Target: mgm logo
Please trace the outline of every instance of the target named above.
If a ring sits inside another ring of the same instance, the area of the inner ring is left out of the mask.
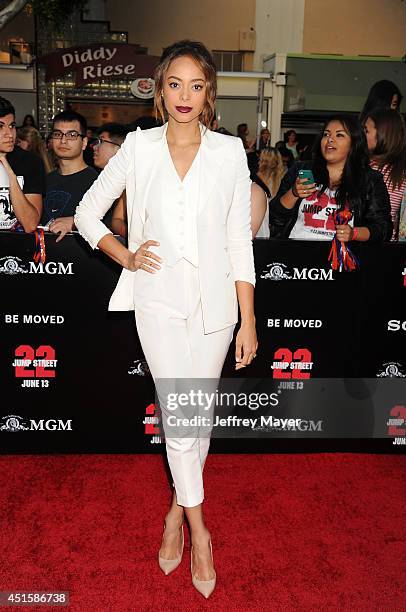
[[[72,431],[72,421],[71,419],[64,421],[60,419],[39,419],[41,420],[30,419],[29,421],[18,415],[8,415],[0,418],[0,431],[10,432],[31,431]]]
[[[267,265],[265,270],[260,274],[260,278],[274,281],[289,280],[308,280],[315,281],[319,280],[324,281],[330,281],[334,280],[332,269],[316,268],[300,268],[294,267],[290,270],[287,265],[279,262],[274,262]]]
[[[14,256],[7,256],[0,258],[0,273],[9,275],[24,274],[39,274],[62,275],[72,275],[74,274],[72,261],[67,263],[50,261],[46,263],[37,263],[33,261],[29,261],[28,263],[23,262],[21,258]]]

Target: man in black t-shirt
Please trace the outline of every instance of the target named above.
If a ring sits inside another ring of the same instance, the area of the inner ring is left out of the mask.
[[[0,229],[10,230],[15,229],[20,225],[27,233],[36,230],[42,211],[42,197],[45,190],[45,171],[43,163],[39,157],[28,151],[24,151],[15,145],[16,139],[15,109],[11,103],[4,98],[0,97]]]
[[[47,175],[43,216],[41,221],[43,225],[48,225],[50,231],[59,235],[56,241],[60,241],[66,234],[74,229],[74,222],[73,218],[77,206],[98,175],[96,171],[85,163],[83,153],[87,145],[86,131],[87,127],[85,118],[77,112],[68,110],[57,114],[53,120],[53,129],[51,133],[52,148],[59,162],[59,169],[52,172]]]

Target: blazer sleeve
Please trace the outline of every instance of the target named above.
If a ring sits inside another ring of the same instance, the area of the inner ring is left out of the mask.
[[[236,170],[234,190],[232,201],[227,220],[227,235],[229,254],[233,271],[234,281],[240,280],[248,282],[255,286],[255,270],[252,241],[251,224],[251,183],[246,154],[241,139],[235,137]]]
[[[93,249],[99,248],[96,246],[103,236],[112,233],[101,220],[117,198],[121,195],[126,187],[126,175],[134,157],[135,139],[137,133],[133,132],[128,134],[124,142],[117,153],[113,156],[88,191],[84,194],[83,198],[76,209],[74,220],[75,225],[79,232]]]

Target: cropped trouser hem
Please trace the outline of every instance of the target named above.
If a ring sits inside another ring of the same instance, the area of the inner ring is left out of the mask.
[[[183,258],[173,267],[163,266],[157,274],[151,274],[141,270],[137,271],[134,288],[136,325],[141,345],[155,383],[161,411],[163,425],[170,413],[167,407],[165,399],[168,390],[188,389],[189,381],[196,379],[209,379],[209,386],[216,387],[233,335],[235,325],[209,334],[204,333],[198,269]],[[199,505],[204,499],[203,479],[202,474],[210,443],[210,436],[199,437],[199,430],[193,430],[193,437],[174,437],[174,433],[168,430],[165,434],[167,456],[176,492],[178,504],[187,507]],[[183,411],[183,416],[192,416],[187,407]]]

